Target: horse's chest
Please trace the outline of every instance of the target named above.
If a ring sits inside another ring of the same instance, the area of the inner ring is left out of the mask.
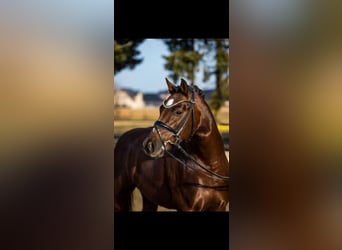
[[[227,199],[223,193],[214,189],[209,188],[195,187],[190,187],[186,188],[183,188],[182,195],[183,200],[182,202],[182,206],[187,206],[189,210],[200,211],[217,210],[221,208],[226,206],[227,202]]]

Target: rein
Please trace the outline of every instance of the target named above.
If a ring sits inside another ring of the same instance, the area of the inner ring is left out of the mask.
[[[162,143],[163,150],[169,155],[180,163],[184,166],[191,168],[194,171],[206,175],[207,177],[227,181],[229,180],[229,176],[225,176],[218,174],[204,166],[196,160],[193,156],[186,152],[180,144],[180,135],[189,119],[192,114],[192,123],[191,136],[187,139],[188,141],[192,138],[193,134],[192,134],[194,127],[194,106],[195,102],[194,97],[194,92],[193,87],[189,86],[191,93],[191,100],[184,100],[176,103],[172,105],[165,105],[165,100],[162,105],[166,108],[170,108],[183,102],[189,102],[191,105],[189,110],[181,125],[178,130],[171,127],[165,123],[158,120],[155,122],[153,127],[155,128],[158,134],[159,138]],[[177,157],[166,149],[166,143],[170,144],[177,147],[184,155],[192,161],[198,166],[202,169],[208,173],[206,173],[198,170],[189,165],[184,161]],[[159,127],[161,127],[173,133],[173,135],[176,139],[175,143],[170,141],[165,142],[161,135]]]

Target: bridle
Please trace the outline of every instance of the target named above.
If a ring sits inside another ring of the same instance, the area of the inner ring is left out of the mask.
[[[194,96],[194,92],[192,88],[190,88],[191,92],[191,100],[182,100],[178,102],[171,105],[167,105],[165,104],[166,100],[162,104],[164,108],[168,109],[173,107],[181,103],[185,102],[190,103],[190,106],[189,111],[181,124],[181,125],[177,130],[171,127],[165,123],[159,120],[155,121],[154,126],[154,127],[157,131],[160,139],[161,140],[163,149],[166,151],[166,146],[165,142],[161,135],[159,128],[160,127],[161,127],[173,133],[173,137],[174,136],[176,140],[175,142],[167,141],[166,143],[168,143],[176,145],[180,143],[180,136],[191,115],[192,117],[192,122],[191,135],[189,139],[187,140],[190,140],[192,136],[194,121],[194,103],[195,105]]]
[[[172,145],[177,147],[186,157],[190,159],[198,166],[206,172],[200,172],[205,175],[208,177],[214,178],[227,181],[229,180],[229,176],[220,175],[209,169],[201,164],[191,155],[184,150],[180,143],[180,136],[183,130],[190,118],[191,115],[192,121],[190,137],[185,141],[190,141],[193,135],[195,117],[194,116],[194,111],[195,97],[193,88],[189,85],[189,89],[191,92],[191,100],[182,100],[178,102],[171,105],[166,105],[166,99],[162,104],[164,108],[168,109],[173,107],[181,103],[185,102],[190,103],[190,107],[186,115],[179,128],[175,129],[163,122],[159,120],[155,121],[153,126],[157,132],[162,145],[163,150],[169,155],[183,165],[188,167],[195,171],[195,172],[199,172],[199,171],[193,168],[192,166],[188,165],[182,160],[167,150],[166,149],[166,144],[168,143]],[[172,132],[176,140],[173,143],[171,140],[165,141],[161,135],[160,128],[162,128]]]

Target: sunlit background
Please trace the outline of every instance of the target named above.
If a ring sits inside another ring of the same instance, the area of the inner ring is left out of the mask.
[[[342,230],[341,167],[342,148],[341,144],[342,84],[341,21],[341,4],[335,1],[266,1],[238,1],[230,4],[231,75],[230,80],[230,101],[231,105],[230,120],[232,185],[234,189],[232,200],[230,235],[232,249],[341,249],[342,242],[338,232]]]
[[[94,249],[112,245],[113,238],[112,215],[113,180],[110,178],[113,166],[112,140],[113,66],[113,1],[102,0],[100,1],[2,1],[0,5],[0,29],[1,35],[0,56],[0,121],[0,219],[3,248],[9,249],[8,245],[17,249],[37,249],[38,245],[44,249]]]

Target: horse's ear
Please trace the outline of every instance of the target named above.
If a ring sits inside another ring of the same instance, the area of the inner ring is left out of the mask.
[[[180,89],[182,93],[184,93],[187,97],[189,90],[188,85],[186,81],[182,78],[181,81]]]
[[[168,87],[169,93],[173,93],[176,92],[176,85],[171,82],[166,78],[165,77],[166,81]]]

